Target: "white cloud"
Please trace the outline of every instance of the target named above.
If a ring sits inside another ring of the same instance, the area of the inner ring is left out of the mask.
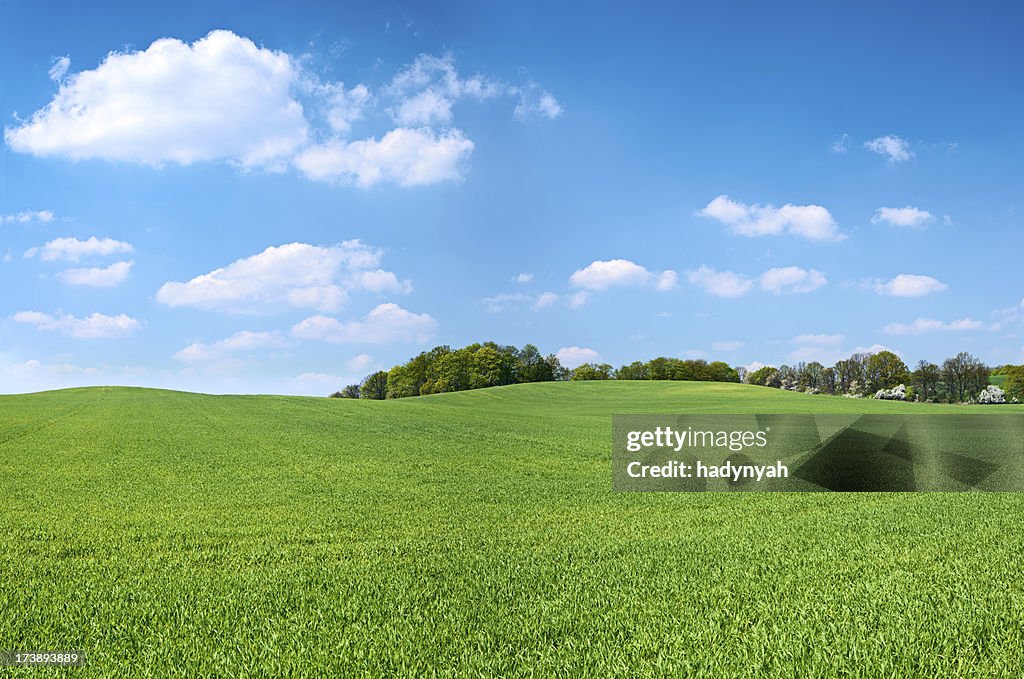
[[[949,286],[930,276],[910,274],[901,274],[886,282],[876,281],[871,285],[878,294],[899,297],[919,297],[947,290]]]
[[[409,280],[399,281],[397,277],[394,273],[380,269],[369,271],[363,271],[358,274],[358,280],[361,287],[366,290],[377,293],[399,293],[406,294],[412,292],[412,285]]]
[[[938,331],[965,331],[985,329],[987,325],[983,322],[967,318],[946,322],[928,318],[918,318],[910,324],[900,323],[890,323],[883,328],[884,333],[897,335],[920,334]]]
[[[70,67],[70,59],[67,55],[62,57],[55,59],[48,73],[50,79],[60,84],[64,79]]]
[[[540,294],[537,298],[534,304],[534,309],[542,309],[553,305],[559,300],[559,296],[556,293],[548,291]]]
[[[659,291],[666,291],[675,287],[679,276],[673,271],[669,270],[656,274],[631,261],[623,259],[614,259],[605,261],[597,260],[582,269],[575,271],[570,277],[570,285],[590,291],[604,291],[615,286],[642,286],[651,284]]]
[[[7,223],[29,223],[34,222],[47,223],[52,222],[55,216],[53,212],[49,210],[27,210],[17,213],[0,215],[0,224]]]
[[[115,287],[126,280],[135,261],[121,261],[104,268],[96,267],[68,269],[58,273],[58,277],[65,283],[69,285],[81,285],[95,287]]]
[[[760,278],[760,285],[763,290],[776,294],[791,293],[809,293],[827,284],[827,278],[819,270],[807,270],[793,266],[780,268],[772,268],[763,273]]]
[[[901,137],[894,135],[885,135],[865,142],[864,146],[875,153],[887,156],[889,164],[906,161],[914,157],[914,153],[910,149],[909,141]]]
[[[599,353],[590,348],[574,346],[560,348],[556,353],[556,357],[563,366],[567,368],[572,369],[584,364],[598,361],[601,357]]]
[[[590,299],[590,293],[586,291],[581,291],[571,295],[568,303],[570,308],[577,309],[586,305]]]
[[[697,269],[686,272],[687,280],[692,284],[698,285],[707,293],[718,297],[733,298],[743,296],[751,289],[753,282],[745,276],[729,271],[718,271],[703,265]]]
[[[705,351],[697,349],[691,349],[682,352],[681,355],[685,358],[696,360],[699,359],[707,359],[707,354]]]
[[[830,152],[834,154],[845,154],[848,150],[848,145],[849,135],[844,133],[831,144],[829,148]]]
[[[301,339],[312,339],[340,343],[373,344],[384,344],[400,341],[421,343],[429,340],[436,328],[437,322],[427,314],[418,314],[408,311],[393,303],[385,303],[376,307],[362,320],[343,323],[334,318],[320,315],[310,317],[293,326],[292,335]]]
[[[83,318],[59,312],[55,316],[36,311],[21,311],[14,315],[13,320],[35,326],[38,330],[58,331],[66,335],[78,338],[109,338],[127,336],[142,326],[138,321],[124,314],[113,316],[95,313]]]
[[[513,280],[517,283],[529,283],[533,281],[534,277],[533,273],[524,272],[518,274]]]
[[[711,349],[714,351],[721,351],[723,352],[734,351],[744,346],[743,341],[716,341],[711,344]]]
[[[130,253],[134,250],[131,244],[109,238],[98,239],[94,236],[84,241],[71,237],[53,239],[40,247],[33,247],[26,251],[24,257],[29,258],[39,255],[41,261],[66,261],[77,262],[82,258],[107,256],[114,254]]]
[[[827,346],[835,346],[841,344],[844,338],[842,334],[803,334],[795,337],[791,340],[795,344],[804,345]]]
[[[205,361],[218,360],[237,353],[247,352],[262,348],[282,347],[287,343],[278,331],[265,332],[239,331],[227,338],[208,344],[201,342],[196,342],[175,353],[174,358],[180,361],[190,363]]]
[[[453,120],[452,103],[451,99],[432,89],[428,89],[402,101],[394,113],[395,121],[404,126],[418,126],[442,124],[448,124]]]
[[[458,181],[462,179],[462,162],[473,151],[474,145],[459,129],[449,129],[440,134],[428,128],[397,128],[386,133],[379,141],[374,138],[351,142],[336,140],[307,148],[294,159],[295,165],[310,179],[351,184],[367,187],[383,182],[393,182],[401,186],[427,185],[445,181]]]
[[[352,123],[363,118],[365,110],[372,98],[368,88],[361,84],[347,90],[342,83],[331,83],[317,86],[317,88],[326,101],[326,115],[330,128],[337,134],[346,134],[350,132]]]
[[[934,216],[930,212],[909,205],[901,208],[881,207],[877,209],[875,214],[871,220],[872,223],[886,222],[892,226],[910,228],[916,228],[921,227],[934,220]]]
[[[351,372],[356,373],[360,373],[365,371],[373,364],[373,359],[368,354],[362,353],[364,354],[359,354],[347,360],[345,364],[347,369]]]
[[[217,30],[189,45],[172,37],[155,41],[145,51],[111,52],[97,68],[64,76],[58,91],[51,102],[17,127],[4,129],[5,140],[13,150],[40,156],[60,155],[76,159],[97,158],[158,166],[167,163],[189,164],[202,161],[229,160],[245,167],[271,166],[288,157],[307,140],[308,128],[301,104],[292,95],[301,74],[295,60],[287,54],[258,47],[252,41],[225,30]]]
[[[510,88],[510,92],[519,95],[519,100],[514,110],[515,117],[520,120],[526,120],[533,116],[539,116],[549,119],[556,119],[564,114],[564,108],[551,93],[541,88],[535,83],[529,83],[525,86]]]
[[[533,296],[525,293],[504,293],[485,298],[482,301],[485,306],[485,310],[490,313],[499,313],[509,308],[514,308],[527,303],[531,303],[535,301]]]
[[[801,205],[787,204],[779,208],[769,205],[748,205],[731,200],[727,195],[720,195],[698,212],[699,215],[711,218],[728,226],[731,232],[750,237],[787,234],[800,236],[814,240],[844,240],[847,236],[841,233],[835,220],[826,208],[816,205]]]
[[[408,281],[400,283],[393,273],[373,269],[379,264],[382,252],[357,240],[349,240],[334,246],[324,247],[301,243],[294,243],[269,247],[261,253],[242,259],[187,281],[166,283],[157,291],[156,300],[171,307],[185,306],[239,313],[250,313],[289,307],[331,312],[339,310],[346,302],[349,290],[364,289],[374,292],[404,292],[412,287]]]

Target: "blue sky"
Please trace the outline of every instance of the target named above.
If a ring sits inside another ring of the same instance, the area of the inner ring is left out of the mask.
[[[989,363],[1024,362],[1024,281],[1015,264],[1024,248],[1021,168],[1024,58],[1014,29],[1023,17],[1014,3],[936,7],[933,3],[865,3],[843,8],[814,3],[678,3],[600,9],[590,5],[459,3],[440,9],[388,3],[276,5],[183,3],[170,7],[0,2],[0,101],[5,135],[0,157],[0,393],[89,384],[133,384],[215,392],[326,393],[435,345],[491,340],[559,352],[569,366],[587,359],[617,364],[661,355],[718,359],[737,365],[837,359],[864,348],[890,347],[911,363],[968,350]]]

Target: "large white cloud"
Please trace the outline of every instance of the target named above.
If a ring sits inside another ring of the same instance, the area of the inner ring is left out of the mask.
[[[30,248],[24,255],[28,259],[37,255],[43,261],[66,261],[77,262],[84,258],[105,256],[133,252],[133,246],[128,243],[109,238],[100,239],[93,237],[83,240],[71,237],[64,237],[49,241],[42,246]]]
[[[888,281],[875,281],[872,286],[875,291],[883,295],[899,297],[919,297],[938,292],[948,290],[948,285],[930,276],[911,274],[900,274]]]
[[[903,162],[909,160],[914,157],[914,153],[910,149],[910,145],[909,141],[896,135],[885,135],[868,141],[864,143],[865,148],[873,152],[887,157],[889,163]]]
[[[908,228],[919,228],[934,220],[934,216],[929,212],[910,205],[901,208],[881,207],[877,209],[875,215],[871,218],[872,223],[886,222],[892,226]]]
[[[242,259],[185,282],[167,282],[159,289],[156,296],[158,301],[172,307],[187,306],[238,313],[253,313],[290,307],[312,309],[325,312],[337,311],[345,304],[349,290],[364,289],[374,292],[396,292],[412,289],[408,281],[400,282],[393,273],[377,269],[382,252],[355,239],[328,247],[297,243],[269,247],[261,253]]]
[[[95,287],[115,287],[126,280],[135,261],[120,261],[105,267],[92,267],[68,269],[58,273],[58,277],[65,283],[69,285],[77,285]]]
[[[599,353],[591,348],[574,346],[560,348],[556,353],[556,357],[563,366],[567,368],[572,369],[584,364],[598,361],[601,357]]]
[[[678,277],[675,271],[669,270],[658,273],[653,272],[627,259],[597,260],[582,269],[575,271],[570,277],[570,284],[574,287],[597,292],[604,291],[612,287],[627,286],[641,286],[650,285],[659,291],[667,291],[676,287]]]
[[[697,214],[714,219],[726,225],[734,233],[750,237],[769,235],[791,234],[814,240],[843,240],[847,236],[841,233],[835,220],[826,208],[816,205],[802,205],[786,204],[779,208],[769,205],[745,204],[734,201],[725,195],[720,195],[711,201]]]
[[[948,322],[944,322],[929,318],[917,318],[911,323],[890,323],[883,328],[885,333],[898,335],[921,334],[932,332],[965,331],[986,329],[986,323],[966,317],[965,318]]]
[[[82,318],[58,312],[55,316],[37,311],[22,311],[15,314],[13,318],[17,322],[33,325],[39,330],[56,331],[77,338],[109,338],[126,336],[141,327],[140,322],[123,313],[113,317],[98,312]]]
[[[354,344],[386,344],[400,341],[421,343],[429,340],[436,328],[437,322],[427,314],[417,314],[406,310],[394,303],[386,303],[377,306],[363,319],[359,321],[342,322],[335,318],[322,315],[312,316],[294,325],[291,332],[295,338]]]
[[[307,177],[315,180],[355,184],[362,187],[367,187],[383,182],[393,182],[403,186],[415,186],[462,179],[462,164],[474,148],[474,144],[457,128],[438,133],[428,128],[397,128],[387,133],[379,140],[371,138],[352,142],[336,140],[309,147],[296,157],[295,164]]]
[[[111,52],[97,68],[65,76],[53,100],[17,127],[5,128],[5,140],[14,150],[41,156],[61,155],[76,159],[97,158],[157,165],[168,163],[189,164],[200,161],[229,160],[246,167],[265,166],[281,162],[307,141],[308,125],[302,107],[293,92],[300,75],[297,63],[288,54],[256,46],[251,40],[220,29],[190,44],[171,38],[158,39],[143,51]]]

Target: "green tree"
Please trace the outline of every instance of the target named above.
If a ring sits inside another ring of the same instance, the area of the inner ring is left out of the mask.
[[[920,400],[927,402],[928,400],[936,395],[938,385],[942,377],[942,372],[938,365],[924,360],[920,360],[917,365],[916,369],[912,375],[912,382],[918,394]]]
[[[907,385],[910,377],[909,370],[901,358],[891,351],[882,351],[871,355],[867,358],[865,374],[869,391],[873,392],[882,389],[891,389],[901,384]]]
[[[1024,401],[1024,366],[1005,366],[1002,372],[1006,377],[1003,387],[1008,400],[1016,399],[1019,401]]]
[[[388,378],[388,373],[383,371],[377,371],[366,377],[359,387],[360,398],[365,399],[380,400],[384,400],[387,394]]]
[[[570,374],[570,379],[574,381],[603,380],[607,380],[612,379],[612,367],[606,364],[585,363],[572,370]]]
[[[770,366],[764,366],[747,375],[747,381],[749,384],[761,386],[768,386],[769,380],[778,372],[777,368]]]
[[[640,361],[636,361],[628,365],[624,365],[617,370],[614,377],[619,380],[648,380],[648,365]]]
[[[967,352],[960,352],[954,357],[944,360],[942,368],[942,379],[946,386],[950,399],[959,402],[965,401],[972,391],[980,391],[980,389],[974,390],[980,373],[984,367],[980,361]],[[985,369],[986,376],[985,380],[987,384],[987,369]]]

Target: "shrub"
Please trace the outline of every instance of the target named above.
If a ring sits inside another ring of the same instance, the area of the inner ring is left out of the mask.
[[[978,394],[977,402],[980,404],[1006,404],[1005,391],[994,385],[989,385]]]
[[[880,389],[875,393],[874,398],[884,400],[895,400],[902,401],[906,400],[906,389],[905,385],[901,384],[891,389]]]

